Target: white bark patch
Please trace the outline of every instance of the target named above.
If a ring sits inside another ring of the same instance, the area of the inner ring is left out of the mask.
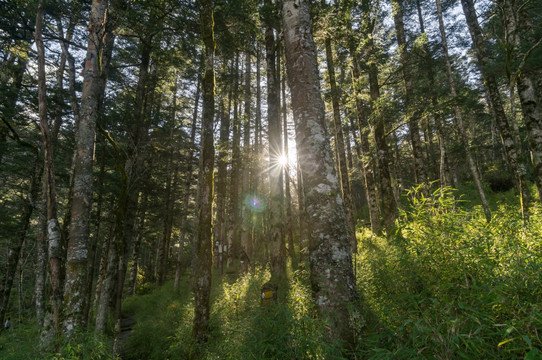
[[[319,295],[316,300],[316,304],[319,306],[324,306],[328,304],[329,303],[329,299],[325,296],[323,295]]]
[[[48,233],[49,247],[49,251],[58,249],[60,246],[59,239],[60,241],[60,234],[59,227],[57,219],[52,219],[48,220],[48,227],[47,225]]]
[[[315,188],[315,191],[322,194],[327,194],[331,191],[331,187],[327,184],[326,184],[320,183],[322,184],[318,184]]]
[[[343,201],[340,195],[341,194],[337,194],[337,198],[336,200],[337,204],[342,206],[343,205]]]
[[[88,258],[88,254],[87,249],[76,249],[78,250],[70,249],[72,250],[68,252],[67,260],[70,261],[80,261],[85,260]]]
[[[338,244],[333,244],[331,251],[332,253],[332,257],[333,261],[342,262],[346,260],[344,259],[347,259],[349,255],[349,251],[345,250],[347,249],[339,248]]]
[[[336,176],[331,172],[328,172],[326,178],[332,186],[337,187],[338,187],[338,180]]]

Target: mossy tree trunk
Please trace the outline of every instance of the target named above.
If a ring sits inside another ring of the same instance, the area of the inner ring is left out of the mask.
[[[88,266],[88,250],[90,230],[90,213],[92,205],[93,181],[94,142],[100,102],[105,87],[101,86],[101,78],[104,65],[102,55],[105,45],[106,37],[111,34],[106,30],[107,23],[106,16],[108,1],[93,0],[91,8],[87,52],[83,72],[84,79],[78,128],[76,132],[76,146],[73,177],[73,194],[70,219],[69,235],[67,245],[66,276],[64,294],[64,309],[63,329],[66,335],[71,335],[75,332],[82,329],[86,321],[86,316],[84,316],[85,302],[88,298],[86,293],[88,289],[86,281]]]
[[[329,334],[331,340],[342,340],[351,345],[356,341],[350,320],[349,305],[358,299],[352,267],[352,260],[343,203],[340,194],[340,185],[334,171],[332,152],[329,143],[325,122],[324,104],[321,95],[316,50],[312,36],[309,4],[308,0],[289,0],[282,3],[282,13],[288,77],[292,96],[292,105],[296,127],[296,141],[305,192],[306,213],[311,223],[309,239],[311,279],[311,283],[317,308],[321,316],[329,320]]]
[[[193,326],[193,335],[198,343],[207,342],[209,333],[210,297],[211,286],[212,254],[213,241],[212,236],[212,205],[214,193],[214,147],[213,130],[215,99],[215,83],[214,62],[215,50],[214,27],[214,2],[210,0],[201,0],[201,6],[200,15],[203,41],[205,56],[204,61],[205,67],[202,85],[203,112],[202,117],[202,139],[200,165],[200,173],[198,197],[198,224],[194,250],[194,278],[195,314]]]

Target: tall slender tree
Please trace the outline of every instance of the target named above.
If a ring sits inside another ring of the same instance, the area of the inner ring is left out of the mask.
[[[44,1],[40,0],[38,4],[38,11],[36,17],[35,41],[38,54],[38,98],[39,120],[41,132],[43,138],[44,158],[44,171],[45,179],[47,219],[47,243],[48,257],[52,290],[52,325],[47,324],[43,334],[46,342],[52,335],[56,335],[60,330],[61,314],[62,292],[62,252],[60,228],[58,218],[58,208],[56,192],[53,147],[53,141],[49,127],[48,121],[46,87],[45,58],[45,47],[43,41],[43,37]]]
[[[352,261],[343,203],[340,194],[340,185],[334,171],[333,159],[325,123],[324,104],[321,96],[316,51],[311,31],[312,27],[308,0],[287,0],[282,3],[282,16],[288,77],[291,91],[294,120],[296,124],[296,141],[304,187],[306,213],[312,223],[309,231],[311,282],[318,311],[324,317],[329,319],[331,339],[343,340],[353,345],[355,336],[352,330],[348,305],[358,299],[352,267]]]
[[[104,65],[102,56],[107,37],[112,34],[106,29],[108,25],[106,14],[109,2],[93,0],[90,15],[90,23],[87,29],[89,33],[84,71],[83,89],[81,103],[81,109],[76,140],[73,180],[73,195],[69,236],[67,244],[66,276],[64,294],[64,321],[63,325],[65,333],[70,335],[85,326],[86,318],[83,313],[88,296],[86,282],[88,258],[88,246],[90,230],[90,214],[92,203],[94,144],[96,124],[98,117],[100,99],[105,88],[101,86],[101,73]]]
[[[405,106],[406,116],[409,127],[412,148],[414,160],[414,167],[416,178],[416,182],[422,184],[426,184],[428,179],[425,162],[423,155],[422,145],[419,126],[419,118],[421,113],[420,109],[416,109],[413,79],[411,68],[412,67],[405,33],[403,7],[404,1],[400,0],[392,0],[391,3],[395,27],[404,86]],[[427,194],[428,190],[425,186],[422,190]]]
[[[212,206],[214,187],[214,149],[213,130],[215,99],[215,83],[214,62],[215,50],[214,27],[214,0],[201,0],[200,19],[201,17],[202,35],[205,55],[204,60],[205,67],[202,82],[203,111],[202,116],[202,149],[200,161],[200,173],[198,197],[198,225],[194,251],[195,259],[194,275],[195,312],[193,334],[197,342],[204,342],[208,339],[209,325],[212,258]]]
[[[277,71],[277,44],[275,36],[276,19],[275,18],[276,10],[273,3],[269,0],[264,1],[265,11],[265,15],[264,19],[265,29],[265,37],[267,80],[267,95],[269,147],[269,237],[271,272],[273,282],[283,277],[285,272],[284,244],[282,197],[283,193],[282,188],[282,170],[278,160],[282,156],[281,129],[280,88],[280,82]]]

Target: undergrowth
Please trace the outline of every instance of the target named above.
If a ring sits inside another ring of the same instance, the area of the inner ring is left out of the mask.
[[[82,333],[78,333],[68,340],[62,340],[61,342],[44,346],[40,342],[40,329],[35,325],[26,322],[20,323],[16,322],[11,330],[0,333],[0,359],[5,360],[34,360],[38,359],[57,360],[112,360],[119,359],[112,352],[110,339],[96,334],[92,331]]]
[[[289,273],[288,280],[279,285],[279,302],[268,305],[260,304],[260,289],[270,278],[269,269],[257,268],[243,275],[215,274],[213,280],[209,341],[204,345],[195,345],[191,333],[194,313],[193,297],[188,277],[183,278],[179,291],[174,291],[172,283],[126,299],[123,307],[125,314],[136,316],[137,322],[124,347],[124,359],[236,359],[341,359],[345,356],[354,359],[542,359],[542,208],[531,208],[529,219],[522,219],[518,208],[501,203],[494,208],[492,221],[487,223],[480,206],[463,203],[455,191],[446,189],[424,196],[419,189],[414,189],[404,196],[409,202],[397,221],[394,232],[384,236],[378,236],[367,230],[358,230],[358,249],[355,259],[358,288],[361,295],[359,317],[353,320],[358,335],[355,349],[348,353],[337,344],[329,343],[325,321],[317,317],[310,291],[308,270],[302,267]],[[0,359],[114,359],[110,339],[96,337],[92,332],[77,335],[67,343],[57,344],[56,350],[39,348],[39,328],[24,324],[14,324],[14,330],[0,334]]]
[[[494,213],[491,223],[486,222],[481,209],[476,208],[469,212],[462,210],[450,189],[424,197],[417,188],[410,192],[411,206],[401,214],[395,234],[387,238],[375,236],[368,232],[359,233],[358,272],[359,286],[366,302],[366,310],[374,320],[372,327],[360,340],[360,353],[366,359],[542,359],[542,216],[540,207],[533,209],[530,219],[523,222],[517,208],[501,205]]]

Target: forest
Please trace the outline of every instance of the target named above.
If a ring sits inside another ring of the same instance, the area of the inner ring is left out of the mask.
[[[0,359],[195,359],[542,359],[542,0],[0,0]]]

